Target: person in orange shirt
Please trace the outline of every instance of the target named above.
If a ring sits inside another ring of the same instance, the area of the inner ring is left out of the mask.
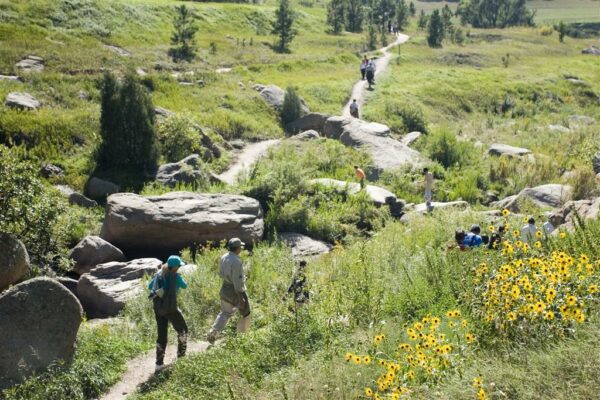
[[[355,172],[356,177],[359,181],[361,189],[364,189],[365,185],[365,181],[366,175],[364,171],[360,168],[358,166],[354,166]]]

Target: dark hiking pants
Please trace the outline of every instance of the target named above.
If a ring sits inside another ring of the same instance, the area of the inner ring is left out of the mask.
[[[180,310],[163,316],[160,316],[155,313],[155,319],[156,317],[158,337],[156,348],[156,365],[163,365],[167,341],[168,327],[169,321],[178,334],[178,349],[177,353],[178,357],[182,357],[185,355],[187,347],[187,338],[188,328],[184,318]]]
[[[361,71],[361,74],[362,80],[366,80],[365,79],[366,70],[364,69],[359,70]]]

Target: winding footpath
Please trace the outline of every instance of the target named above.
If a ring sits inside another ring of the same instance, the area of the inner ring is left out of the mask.
[[[129,361],[126,365],[126,372],[122,377],[107,393],[100,397],[100,400],[124,400],[136,391],[154,375],[155,350],[153,349]],[[278,139],[258,142],[247,145],[239,154],[235,162],[226,171],[219,175],[220,179],[231,185],[235,184],[240,175],[249,171],[252,166],[273,146],[278,144],[282,141]],[[391,48],[406,42],[410,37],[401,33],[393,43],[379,50],[384,55],[376,60],[376,76],[385,71],[392,56],[390,52]],[[356,99],[361,110],[366,98],[367,82],[359,80],[353,87],[349,102],[343,107],[342,116],[350,116],[349,107],[352,100]],[[206,351],[209,346],[208,341],[188,342],[187,355]],[[170,344],[167,348],[165,360],[166,365],[172,364],[176,359],[176,345]]]

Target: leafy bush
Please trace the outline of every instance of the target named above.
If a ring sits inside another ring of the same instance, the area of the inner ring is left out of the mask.
[[[457,140],[456,136],[446,129],[440,129],[427,136],[424,145],[427,155],[433,160],[438,162],[446,168],[457,166],[463,166],[472,164],[474,160],[478,159],[478,155],[474,147],[471,143]]]
[[[591,166],[576,168],[573,172],[573,177],[569,180],[573,188],[572,197],[575,200],[588,199],[598,195],[599,189],[598,183],[596,175]]]
[[[286,90],[284,101],[281,111],[281,118],[283,125],[290,123],[296,120],[302,116],[302,106],[300,98],[293,87],[289,86]]]
[[[549,36],[553,34],[554,28],[551,26],[544,26],[539,29],[539,31],[540,35],[545,36]]]
[[[200,128],[189,115],[181,114],[176,114],[161,121],[158,125],[158,134],[161,145],[161,149],[162,153],[168,162],[176,162],[192,154],[202,154],[204,149],[201,142],[200,133]]]
[[[428,133],[427,125],[422,110],[416,106],[404,103],[392,102],[386,102],[386,115],[399,116],[402,122],[402,128],[398,127],[402,132],[406,133],[414,131],[418,131],[424,133]]]

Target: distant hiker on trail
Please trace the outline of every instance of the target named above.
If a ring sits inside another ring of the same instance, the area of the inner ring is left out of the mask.
[[[365,181],[366,175],[364,171],[360,168],[358,166],[354,166],[355,171],[355,175],[360,184],[361,189],[364,189],[365,185]]]
[[[431,202],[432,202],[432,198],[433,180],[434,179],[433,175],[429,170],[428,168],[424,168],[423,171],[424,180],[425,186],[425,198],[427,211],[431,211],[432,207]]]
[[[242,262],[239,256],[245,245],[239,238],[231,238],[228,243],[228,252],[220,258],[220,265],[219,274],[223,281],[220,293],[221,310],[206,338],[211,344],[215,342],[218,333],[222,332],[228,321],[236,311],[239,311],[240,317],[237,322],[237,332],[240,333],[248,330],[250,323],[250,307],[248,297],[246,293],[245,278]]]
[[[373,60],[372,58],[368,63],[366,69],[366,76],[368,83],[369,87],[367,88],[372,89],[372,85],[374,84],[375,66],[374,58]]]
[[[287,291],[288,294],[293,293],[296,306],[301,306],[305,304],[309,301],[310,294],[306,286],[306,279],[305,270],[308,263],[304,260],[299,262],[299,266],[298,270],[294,276],[293,275],[292,281]]]
[[[355,118],[359,118],[359,108],[356,99],[353,99],[353,102],[350,104],[350,108],[349,106],[351,116]]]
[[[187,345],[187,340],[188,328],[185,320],[177,303],[177,292],[181,289],[187,288],[187,284],[178,272],[179,267],[185,264],[179,256],[172,255],[151,280],[148,287],[150,291],[149,297],[153,300],[153,306],[157,325],[156,364],[155,370],[158,372],[164,368],[164,359],[167,342],[168,328],[169,321],[178,334],[178,347],[177,354],[178,358],[185,356]]]
[[[536,225],[535,219],[532,217],[530,217],[527,222],[527,224],[522,227],[520,231],[521,241],[525,243],[529,243],[531,241],[535,241],[537,237],[537,233],[539,230]]]
[[[360,67],[361,76],[361,80],[365,80],[366,69],[369,62],[368,57],[367,59],[366,54],[361,62]]]

